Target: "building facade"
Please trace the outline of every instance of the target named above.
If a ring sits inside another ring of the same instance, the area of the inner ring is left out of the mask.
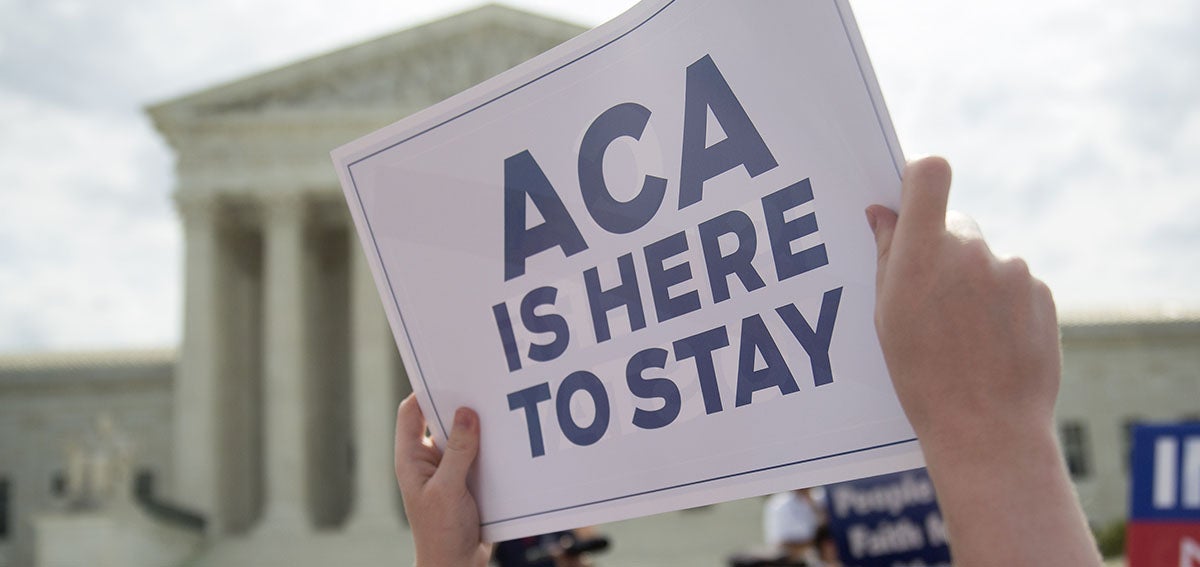
[[[73,477],[87,472],[78,469],[92,460],[79,458],[91,454],[103,440],[99,439],[98,422],[115,421],[123,435],[129,436],[134,457],[133,472],[147,473],[160,485],[173,477],[172,398],[176,353],[170,350],[72,354],[51,354],[11,355],[0,357],[0,567],[26,567],[34,564],[35,518],[38,514],[68,511],[71,507],[70,494]]]
[[[211,517],[213,534],[240,534],[252,529],[292,531],[311,524],[323,528],[360,523],[396,526],[395,484],[390,474],[392,412],[408,389],[369,269],[355,235],[329,155],[330,149],[419,110],[501,72],[582,32],[581,28],[500,7],[489,6],[152,107],[148,111],[177,154],[177,200],[184,224],[186,243],[185,326],[175,394],[177,444],[196,446],[198,451],[175,453],[176,491],[187,505]]]
[[[1200,421],[1200,316],[1179,314],[1125,313],[1066,317],[1062,326],[1063,346],[1063,380],[1056,411],[1061,443],[1085,511],[1094,525],[1102,526],[1126,518],[1129,498],[1128,478],[1131,443],[1130,425],[1139,422]]]
[[[63,510],[54,495],[66,466],[62,446],[101,415],[109,415],[137,441],[134,468],[153,475],[157,491],[174,506],[204,517],[203,545],[187,551],[193,565],[369,565],[412,553],[392,472],[392,431],[396,404],[410,389],[327,152],[341,144],[426,107],[524,61],[583,31],[580,27],[497,6],[488,6],[153,106],[147,112],[176,153],[176,199],[185,234],[184,334],[180,350],[99,355],[10,357],[0,364],[0,567],[52,564],[42,547],[71,544],[37,539],[37,514]],[[1200,413],[1200,318],[1146,313],[1137,317],[1064,320],[1064,381],[1058,410],[1065,450],[1090,519],[1099,526],[1125,515],[1127,424],[1136,419],[1177,420]],[[729,553],[761,542],[760,501],[751,500],[605,526],[617,543],[611,565],[720,565]]]

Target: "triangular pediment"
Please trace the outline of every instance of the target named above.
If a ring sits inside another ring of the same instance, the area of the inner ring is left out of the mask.
[[[240,115],[260,115],[277,112],[358,110],[378,108],[414,111],[435,103],[506,70],[584,31],[583,27],[495,4],[488,5],[346,48],[159,104],[149,108],[157,122],[203,118],[236,118]]]

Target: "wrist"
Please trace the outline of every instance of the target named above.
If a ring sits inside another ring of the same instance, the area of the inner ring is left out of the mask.
[[[966,436],[962,431],[934,437],[927,447],[922,439],[922,447],[956,556],[1008,558],[996,565],[1096,565],[1095,547],[1071,482],[1051,422],[982,431]],[[995,541],[1032,542],[1027,546],[1010,548],[1003,554],[996,555]]]
[[[1009,469],[1013,460],[1024,461],[1034,459],[1056,461],[1060,459],[1059,450],[1052,417],[1019,420],[993,419],[982,419],[977,415],[972,418],[925,425],[917,431],[926,459],[936,464],[960,468],[986,468],[1000,465]]]
[[[1037,503],[1025,500],[1037,494],[1053,494],[1057,497],[1073,497],[1073,491],[1052,425],[1025,423],[1021,424],[998,424],[973,430],[964,428],[929,436],[929,442],[921,440],[923,453],[940,502],[952,502],[962,509],[975,510],[1013,507],[1017,509],[1036,509]],[[956,510],[942,510],[949,515],[956,515]]]

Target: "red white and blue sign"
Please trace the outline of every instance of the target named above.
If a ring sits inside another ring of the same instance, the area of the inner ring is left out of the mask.
[[[1132,567],[1200,567],[1200,423],[1166,425],[1135,425],[1132,430],[1133,444],[1131,459],[1131,497],[1126,549],[1128,565]]]

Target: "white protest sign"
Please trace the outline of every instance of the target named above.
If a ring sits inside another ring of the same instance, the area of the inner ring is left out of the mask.
[[[435,437],[444,439],[456,408],[468,405],[480,414],[483,445],[472,481],[486,539],[499,540],[921,466],[919,448],[892,390],[873,327],[875,248],[863,211],[872,202],[897,207],[902,157],[847,2],[656,0],[641,3],[620,17],[469,91],[336,150],[334,160],[412,383]]]

